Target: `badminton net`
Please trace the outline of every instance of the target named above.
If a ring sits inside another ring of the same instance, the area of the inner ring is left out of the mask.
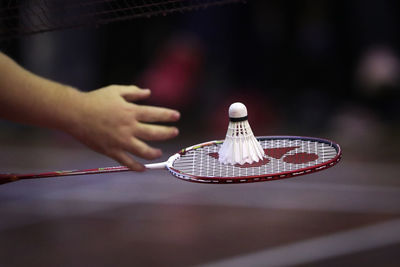
[[[236,2],[244,2],[244,0],[141,0],[137,1],[133,0],[30,0],[6,0],[0,2],[0,40],[8,39],[25,35],[56,30],[89,26],[95,27],[113,22],[160,15],[166,15],[178,12],[183,12]]]

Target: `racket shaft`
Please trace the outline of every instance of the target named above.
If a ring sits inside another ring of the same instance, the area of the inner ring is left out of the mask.
[[[109,167],[92,169],[80,170],[74,170],[60,171],[50,172],[31,174],[0,174],[0,184],[12,182],[22,179],[28,179],[47,178],[63,176],[83,175],[92,174],[98,174],[105,173],[118,172],[129,171],[129,168],[125,166],[118,166],[116,167]]]
[[[166,162],[160,162],[162,163],[157,163],[147,164],[144,166],[148,169],[165,169],[166,167]]]

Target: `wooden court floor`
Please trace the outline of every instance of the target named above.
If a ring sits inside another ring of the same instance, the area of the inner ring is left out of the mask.
[[[141,174],[128,172],[108,175],[91,175],[15,182],[0,186],[0,266],[400,266],[400,164],[383,162],[363,162],[347,158],[345,153],[343,161],[327,171],[291,179],[262,183],[234,185],[206,185],[189,183],[175,179],[165,171],[151,171]],[[101,156],[78,146],[20,146],[2,145],[0,167],[3,172],[10,171],[27,172],[112,166],[117,164]],[[174,145],[165,148],[165,157],[181,148]]]

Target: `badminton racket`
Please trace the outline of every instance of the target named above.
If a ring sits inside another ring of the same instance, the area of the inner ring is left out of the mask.
[[[166,169],[174,176],[185,181],[212,184],[226,184],[260,182],[289,178],[321,171],[333,166],[340,161],[342,153],[339,145],[331,141],[324,139],[308,137],[284,136],[267,136],[257,138],[265,152],[265,157],[261,161],[250,164],[236,165],[223,164],[218,161],[218,153],[223,141],[212,141],[192,146],[181,150],[173,155],[165,162],[149,164],[145,165],[147,169]],[[50,172],[34,174],[0,174],[0,184],[11,182],[23,179],[46,178],[52,177],[93,174],[130,171],[126,166],[118,166],[83,170],[61,171]]]

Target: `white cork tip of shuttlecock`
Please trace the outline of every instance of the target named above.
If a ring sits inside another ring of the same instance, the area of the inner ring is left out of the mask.
[[[219,162],[223,164],[229,164],[233,165],[237,164],[242,165],[246,163],[251,164],[254,162],[258,162],[265,157],[265,153],[261,145],[256,138],[255,138],[246,116],[248,115],[246,106],[242,103],[236,102],[231,105],[229,109],[229,123],[226,137],[218,152],[219,156]]]
[[[231,104],[229,108],[229,117],[232,118],[240,118],[245,117],[248,115],[246,106],[242,103],[238,102]]]

